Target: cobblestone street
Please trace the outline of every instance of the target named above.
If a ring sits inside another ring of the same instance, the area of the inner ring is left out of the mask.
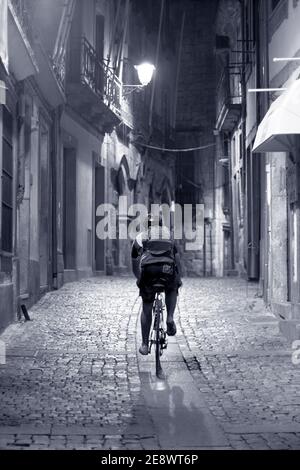
[[[300,383],[299,368],[291,363],[291,346],[279,333],[276,319],[263,309],[261,300],[255,297],[256,286],[248,286],[245,281],[234,279],[185,279],[176,313],[178,333],[163,358],[167,379],[165,383],[158,382],[154,374],[153,358],[138,358],[137,351],[139,336],[138,316],[140,305],[134,280],[127,278],[93,278],[65,285],[61,290],[46,294],[30,312],[31,322],[12,324],[0,337],[6,344],[6,365],[0,365],[1,414],[0,419],[0,449],[144,449],[177,448],[274,449],[300,448]],[[184,442],[184,436],[197,436],[198,441]]]

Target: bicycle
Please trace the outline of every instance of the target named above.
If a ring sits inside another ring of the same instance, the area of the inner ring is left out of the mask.
[[[151,354],[151,350],[153,345],[155,345],[156,376],[160,379],[164,379],[164,375],[160,360],[164,350],[166,349],[168,344],[167,335],[164,322],[164,314],[165,306],[162,294],[163,294],[165,290],[165,285],[157,283],[153,285],[155,292],[155,299],[153,305],[153,317],[151,330],[150,334],[149,345],[149,354]]]

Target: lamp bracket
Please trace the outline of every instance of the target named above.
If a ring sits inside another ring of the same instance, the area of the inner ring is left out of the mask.
[[[127,96],[136,91],[141,91],[141,90],[146,87],[143,85],[123,85],[122,88],[123,96]]]

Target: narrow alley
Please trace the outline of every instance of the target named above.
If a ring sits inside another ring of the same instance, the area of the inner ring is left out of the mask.
[[[126,454],[154,455],[200,455],[200,450],[227,450],[222,455],[240,454],[230,450],[300,450],[300,0],[0,0],[0,450],[99,450],[85,454],[97,460],[102,455]],[[31,457],[31,452],[3,452],[7,455]],[[75,456],[76,452],[58,452],[59,456]]]

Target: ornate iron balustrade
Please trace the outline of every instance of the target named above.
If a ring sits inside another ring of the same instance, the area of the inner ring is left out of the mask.
[[[66,74],[66,54],[67,44],[69,37],[74,14],[76,2],[76,0],[65,0],[63,5],[61,7],[61,17],[59,27],[57,33],[54,49],[52,56],[52,66],[59,84],[63,90],[65,90]]]
[[[30,9],[28,5],[28,0],[10,0],[11,5],[14,12],[25,34],[27,39],[32,43],[34,38],[35,32],[34,27],[32,24]],[[65,87],[66,64],[65,63],[65,52],[63,56],[60,61],[54,61],[50,58],[51,63],[57,79],[62,89],[66,88]]]
[[[238,75],[230,75],[229,69],[225,68],[218,83],[216,96],[217,120],[218,120],[221,114],[224,113],[224,110],[234,108],[240,106],[242,102],[242,98],[241,93],[239,87],[239,80],[237,79]]]
[[[289,4],[288,0],[281,0],[276,6],[270,16],[269,23],[269,40],[270,42],[272,38],[275,33],[280,26],[283,21],[288,18],[289,8]]]
[[[23,30],[29,40],[33,40],[33,33],[30,22],[30,12],[26,0],[10,0],[10,3],[13,8],[14,11]]]
[[[88,85],[108,106],[112,106],[117,113],[121,114],[121,107],[122,85],[120,81],[114,73],[104,62],[100,61],[95,50],[85,37],[82,41],[82,62],[81,75],[82,81]]]
[[[60,59],[59,61],[53,60],[52,61],[52,66],[58,82],[62,89],[65,90],[66,72],[66,52],[64,52],[64,54]]]

